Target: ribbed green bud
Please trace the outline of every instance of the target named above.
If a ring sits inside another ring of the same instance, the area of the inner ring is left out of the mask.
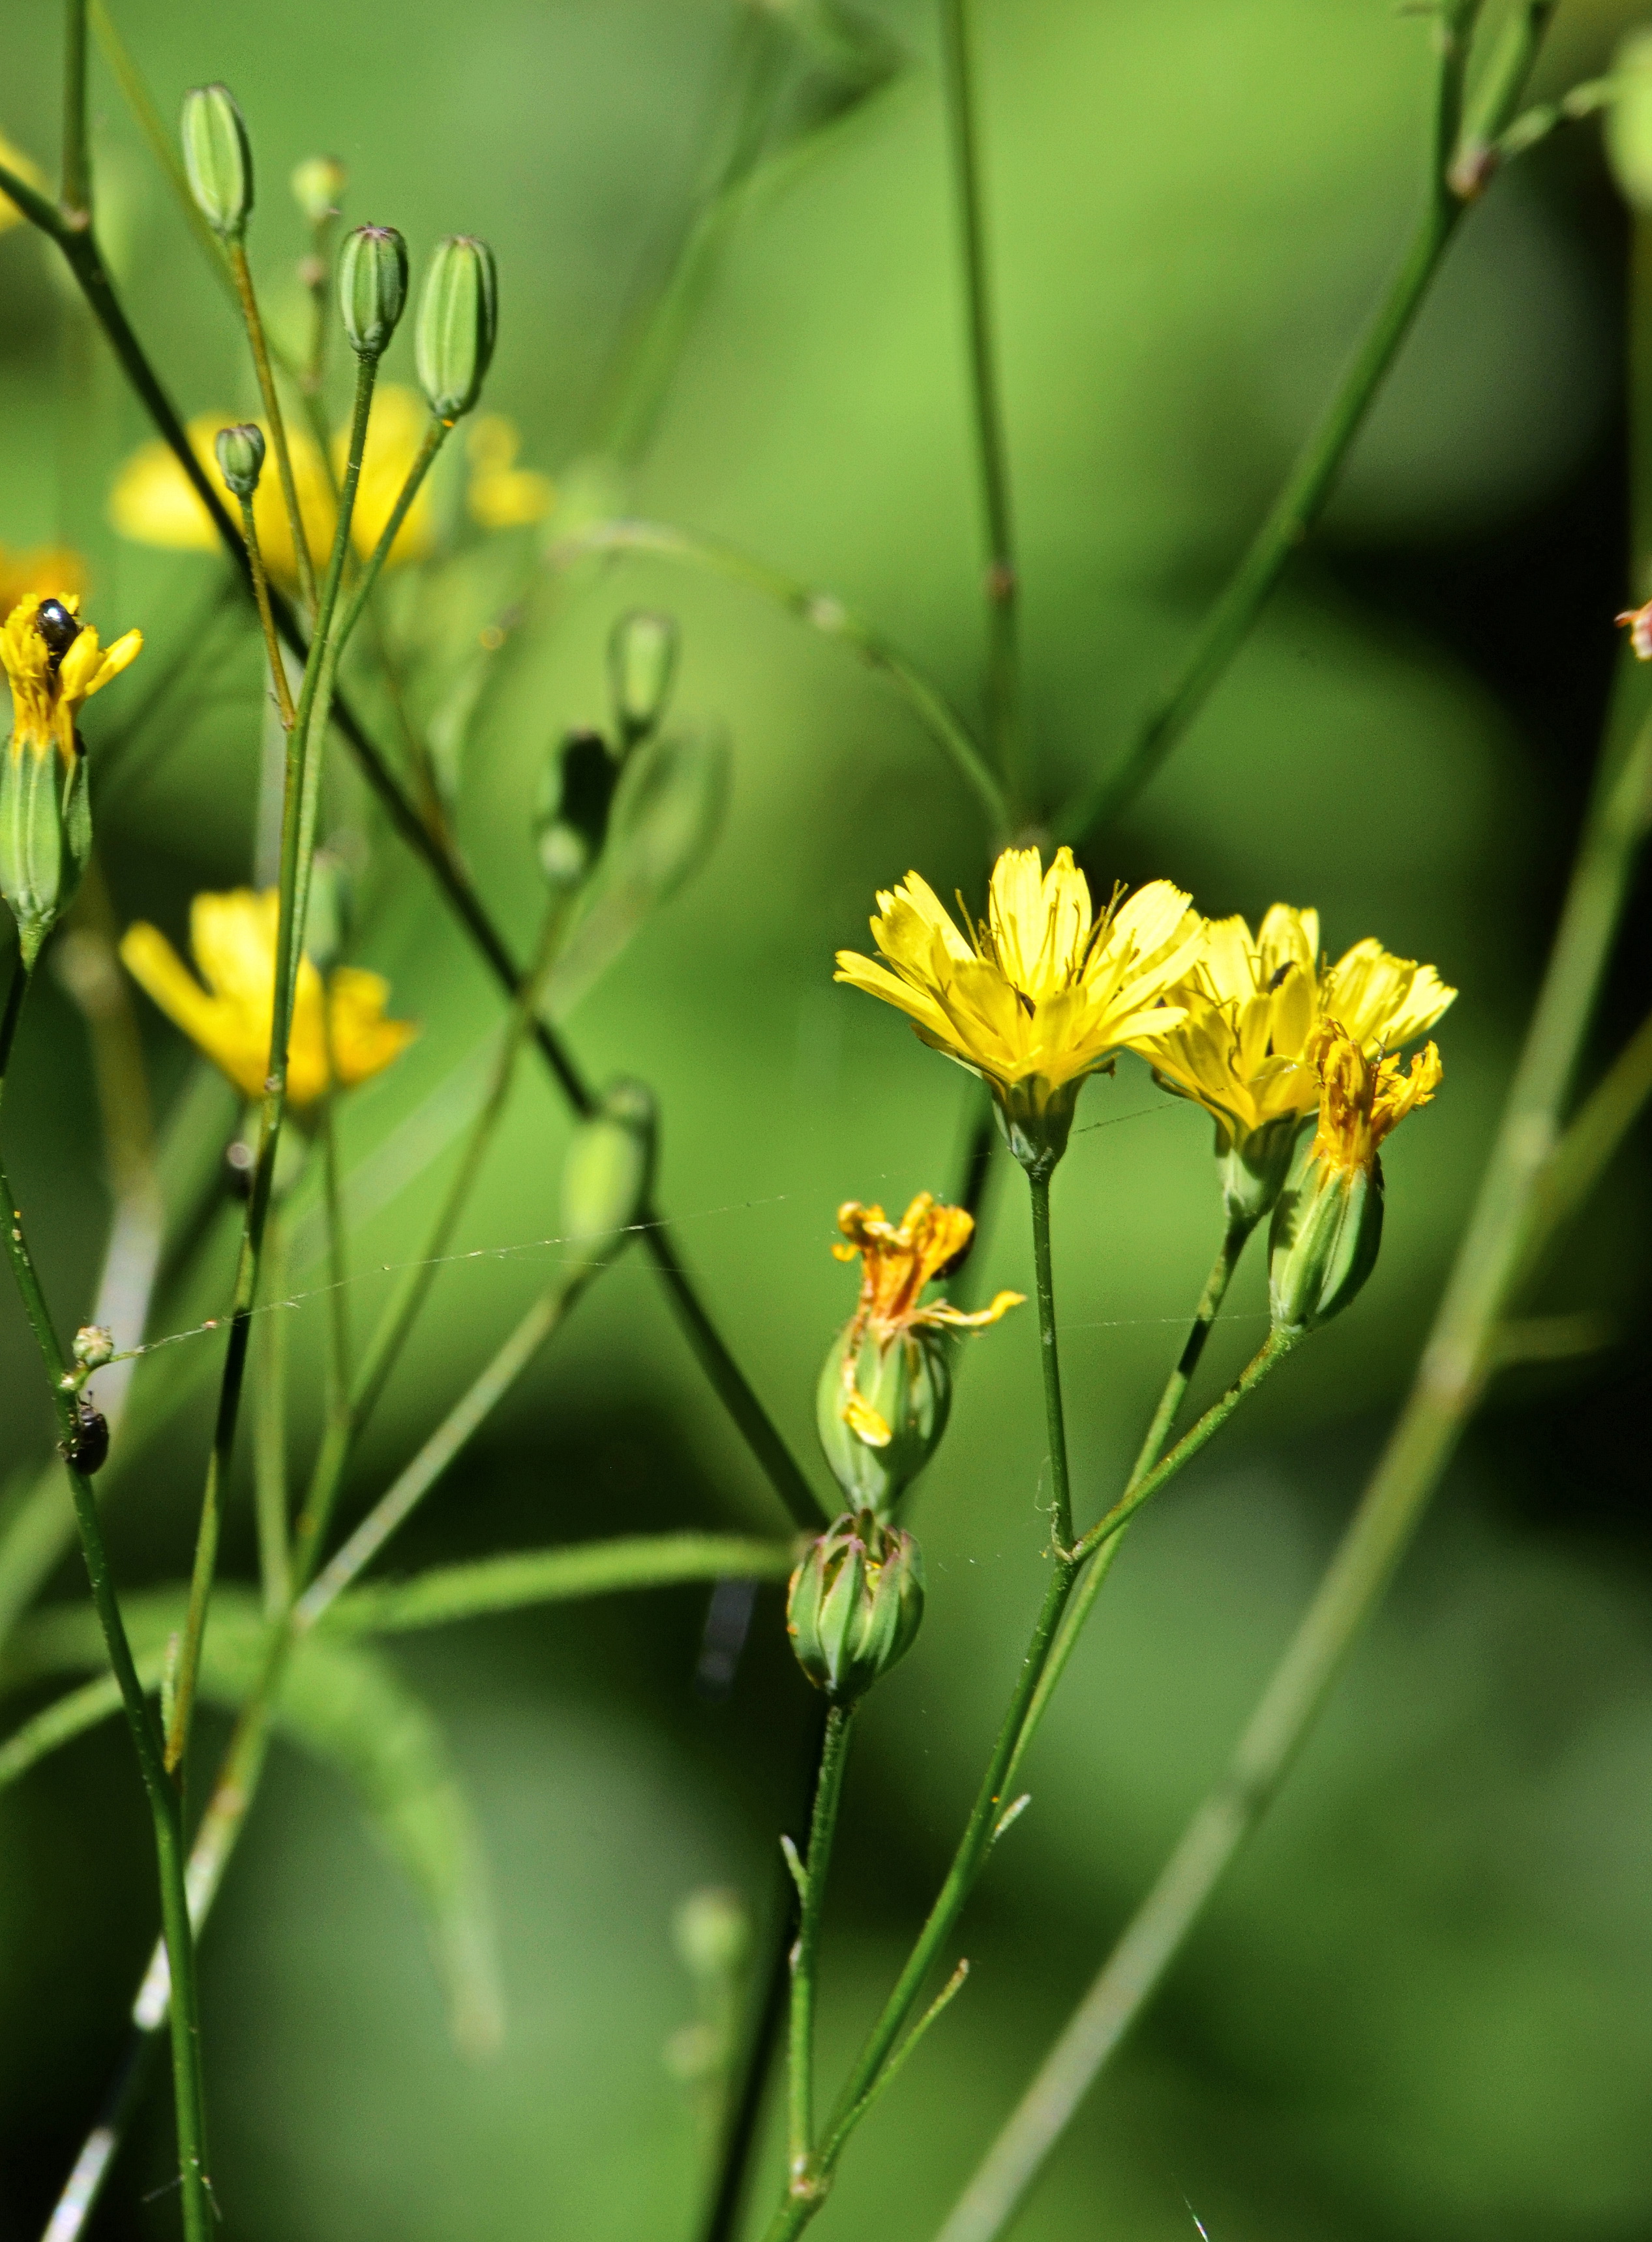
[[[614,1257],[641,1216],[652,1186],[656,1135],[655,1109],[651,1092],[641,1083],[623,1078],[608,1089],[596,1112],[576,1124],[563,1164],[561,1213],[561,1233],[573,1257],[596,1267]]]
[[[254,202],[253,170],[251,147],[242,114],[228,88],[219,83],[189,91],[184,100],[181,120],[182,151],[189,185],[196,203],[215,232],[228,241],[240,238]]]
[[[230,491],[238,498],[252,498],[259,482],[265,454],[265,440],[256,424],[240,424],[219,429],[214,441],[218,467]]]
[[[1267,1124],[1261,1128],[1235,1138],[1223,1121],[1216,1122],[1215,1151],[1227,1224],[1252,1227],[1273,1211],[1287,1180],[1295,1146],[1304,1124],[1303,1117],[1289,1114]]]
[[[678,628],[673,617],[646,610],[636,610],[621,616],[612,629],[608,653],[609,680],[616,727],[623,750],[627,750],[655,729],[662,720],[671,691],[678,651]]]
[[[790,1578],[787,1624],[796,1656],[809,1679],[836,1702],[851,1702],[894,1666],[910,1647],[922,1621],[924,1588],[921,1553],[914,1538],[865,1513],[843,1514],[812,1546]]]
[[[349,180],[346,168],[339,159],[327,156],[317,156],[302,160],[291,174],[290,189],[300,211],[312,227],[320,227],[337,217]]]
[[[1373,1157],[1370,1167],[1332,1167],[1322,1158],[1310,1158],[1299,1183],[1278,1201],[1270,1232],[1270,1306],[1274,1329],[1298,1334],[1319,1327],[1349,1306],[1373,1272],[1380,1249],[1385,1191],[1380,1159]]]
[[[541,868],[549,885],[557,889],[577,888],[590,876],[605,844],[620,769],[605,739],[594,731],[568,732],[550,751],[543,770],[534,822]]]
[[[57,919],[72,901],[90,850],[91,836],[84,755],[77,751],[67,773],[58,753],[10,745],[0,755],[0,892],[15,918],[24,962],[30,969]]]
[[[394,228],[364,225],[347,233],[339,249],[338,282],[341,320],[348,340],[359,358],[378,359],[389,344],[405,306],[408,281],[408,258],[404,237]]]
[[[946,1428],[952,1393],[948,1353],[939,1333],[921,1328],[897,1336],[885,1347],[868,1328],[856,1341],[851,1377],[845,1365],[856,1326],[852,1320],[837,1337],[823,1364],[816,1388],[816,1430],[829,1467],[850,1505],[889,1518],[900,1495],[929,1462]]]
[[[486,243],[468,236],[454,236],[439,243],[425,280],[416,319],[415,353],[418,379],[433,413],[449,424],[470,411],[479,397],[494,349],[497,319],[497,272],[493,253]]]

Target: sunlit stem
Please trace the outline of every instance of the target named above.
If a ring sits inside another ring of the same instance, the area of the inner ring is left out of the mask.
[[[319,603],[314,570],[298,493],[285,420],[275,383],[262,319],[243,243],[231,239],[226,247],[267,421],[294,551],[299,586],[306,607],[313,616]],[[323,635],[318,623],[318,638]]]
[[[811,1819],[807,1856],[802,1869],[797,1933],[790,1955],[791,1988],[789,2059],[789,2168],[791,2186],[808,2188],[811,2183],[809,2158],[814,2142],[815,2009],[819,1938],[854,1707],[833,1703],[828,1713]]]

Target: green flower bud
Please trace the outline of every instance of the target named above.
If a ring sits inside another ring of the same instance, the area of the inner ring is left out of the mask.
[[[796,1656],[809,1679],[836,1702],[848,1702],[861,1695],[903,1657],[917,1636],[923,1609],[923,1573],[919,1547],[910,1534],[865,1513],[843,1514],[812,1546],[790,1578],[787,1624]]]
[[[346,234],[339,251],[338,280],[341,320],[350,344],[359,358],[376,359],[386,349],[404,309],[408,283],[408,258],[404,237],[394,228],[363,225]]]
[[[643,1084],[622,1079],[608,1088],[596,1112],[577,1124],[564,1158],[560,1228],[572,1256],[594,1269],[614,1257],[640,1218],[652,1188],[656,1131],[654,1098]]]
[[[218,467],[230,491],[238,498],[250,499],[258,487],[265,455],[265,442],[262,432],[255,424],[239,424],[220,429],[214,440]]]
[[[182,150],[188,182],[195,201],[214,231],[225,240],[239,240],[254,202],[252,157],[245,123],[237,104],[226,85],[216,84],[190,91],[184,99],[181,121]]]
[[[1235,1136],[1221,1118],[1216,1122],[1215,1151],[1227,1224],[1252,1228],[1273,1211],[1287,1180],[1295,1146],[1305,1117],[1287,1114],[1248,1132]]]
[[[840,1332],[823,1364],[816,1388],[816,1429],[829,1467],[851,1507],[889,1518],[902,1492],[916,1479],[935,1451],[946,1427],[953,1393],[946,1344],[938,1332],[920,1327],[898,1335],[884,1346],[871,1329],[862,1329],[850,1370],[847,1351],[857,1331],[855,1319]]]
[[[605,845],[619,770],[607,742],[594,731],[575,731],[566,735],[549,754],[543,771],[534,822],[540,863],[547,882],[554,889],[575,889],[589,876]]]
[[[90,1373],[104,1366],[111,1360],[116,1349],[112,1334],[105,1326],[90,1325],[82,1327],[76,1332],[72,1346],[73,1359],[81,1370]]]
[[[418,379],[434,414],[450,424],[471,410],[479,397],[494,352],[497,321],[497,273],[493,253],[485,243],[471,237],[455,235],[439,243],[424,284],[417,316],[415,352]]]
[[[674,617],[639,609],[621,616],[614,625],[608,644],[608,671],[616,727],[625,751],[655,729],[663,717],[671,690],[678,649],[678,629]]]
[[[38,754],[15,743],[0,753],[0,892],[15,918],[24,962],[30,969],[58,918],[73,900],[91,847],[91,833],[84,755],[77,748],[68,770],[57,753]]]
[[[1380,1252],[1383,1223],[1384,1191],[1380,1159],[1373,1157],[1369,1166],[1336,1167],[1320,1158],[1311,1158],[1296,1186],[1279,1199],[1271,1225],[1269,1272],[1271,1312],[1275,1329],[1298,1333],[1315,1329],[1350,1305],[1372,1272]]]
[[[338,217],[348,181],[347,170],[337,158],[318,155],[303,160],[293,170],[290,180],[291,191],[299,209],[312,227],[321,227]]]

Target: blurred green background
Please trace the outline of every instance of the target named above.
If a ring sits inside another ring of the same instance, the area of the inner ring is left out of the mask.
[[[1219,1765],[1373,1459],[1447,1264],[1539,968],[1592,755],[1622,597],[1624,230],[1591,125],[1551,143],[1498,183],[1454,248],[1324,536],[1294,572],[1185,745],[1090,864],[1093,880],[1168,874],[1213,913],[1316,903],[1333,952],[1363,934],[1436,963],[1463,993],[1442,1033],[1447,1086],[1392,1148],[1387,1247],[1359,1307],[1284,1373],[1132,1537],[1028,1772],[1033,1802],[965,1927],[975,1974],[846,2161],[823,2232],[928,2234]],[[1214,2242],[1630,2237],[1652,2228],[1652,1581],[1642,1427],[1649,1212],[1646,1143],[1627,1156],[1545,1292],[1555,1308],[1599,1308],[1608,1342],[1497,1389],[1387,1608],[1282,1801],[1017,2231],[1046,2241],[1186,2236],[1194,2210]],[[484,233],[504,291],[490,403],[564,493],[563,527],[606,501],[733,540],[876,617],[973,710],[977,531],[932,22],[903,0],[877,12],[903,66],[820,130],[833,59],[776,5],[796,44],[775,152],[707,267],[650,439],[624,472],[599,460],[628,333],[645,310],[721,143],[741,13],[713,0],[129,1],[116,11],[169,119],[186,86],[227,80],[260,159],[256,270],[278,307],[303,243],[282,184],[292,164],[335,151],[351,171],[348,215],[395,224],[419,258],[437,233]],[[393,1667],[429,1709],[477,1827],[491,1887],[505,2031],[496,2051],[456,2048],[409,1887],[332,1773],[283,1751],[205,1946],[205,2029],[215,2160],[230,2232],[249,2242],[694,2234],[703,2151],[666,2044],[694,2012],[669,1920],[708,1882],[774,1903],[774,1847],[798,1826],[808,1705],[765,1591],[732,1693],[694,1688],[704,1591],[576,1606],[398,1642]],[[1054,794],[1117,748],[1265,504],[1403,238],[1418,191],[1428,68],[1427,26],[1382,0],[982,0],[980,59],[1024,576],[1029,718]],[[854,1296],[828,1251],[836,1206],[951,1183],[968,1121],[962,1079],[889,1012],[833,986],[831,952],[861,938],[873,889],[917,865],[941,892],[977,892],[984,840],[970,806],[903,708],[839,648],[746,591],[652,562],[534,574],[523,621],[470,743],[460,828],[482,888],[520,948],[538,907],[527,810],[546,743],[566,725],[599,721],[613,618],[640,601],[681,618],[686,719],[723,726],[734,744],[728,821],[694,881],[584,997],[567,1023],[583,1064],[641,1075],[665,1111],[662,1191],[708,1295],[758,1390],[823,1483],[810,1428],[816,1368]],[[930,1568],[929,1617],[910,1659],[876,1694],[851,1775],[826,1950],[829,2066],[846,2058],[936,1884],[971,1795],[1039,1588],[1044,1450],[1031,1312],[974,1350],[916,1519]],[[635,1256],[598,1286],[394,1553],[388,1567],[680,1523],[780,1529]],[[33,2237],[122,2044],[124,2014],[155,1928],[148,1834],[124,1735],[93,1735],[0,1796],[0,2237]],[[1058,1264],[1081,1508],[1092,1514],[1132,1454],[1216,1241],[1205,1128],[1130,1062],[1089,1090],[1056,1190]],[[151,675],[195,621],[219,565],[119,546],[104,505],[118,461],[148,432],[25,232],[0,238],[0,540],[69,538],[88,551],[104,633],[140,623]],[[121,920],[153,917],[181,937],[189,896],[249,878],[259,765],[257,649],[238,624],[212,625],[199,679],[132,747],[99,822]],[[424,1033],[413,1052],[351,1102],[357,1311],[424,1224],[433,1175],[408,1178],[410,1116],[439,1150],[443,1086],[498,1017],[490,985],[393,842],[378,838],[362,913],[360,957]],[[379,1489],[546,1279],[566,1124],[526,1069],[461,1243],[517,1248],[446,1272],[349,1494],[353,1514]],[[248,409],[237,335],[101,68],[94,92],[105,222],[140,330],[185,413]],[[56,1302],[75,1321],[88,1307],[107,1218],[83,1032],[49,986],[25,1028],[7,1109],[9,1150]],[[122,1576],[134,1586],[175,1578],[185,1562],[205,1436],[204,1387],[111,1508]],[[55,153],[56,12],[14,11],[0,130],[45,162]],[[160,2090],[118,2168],[96,2231],[111,2238],[173,2232]],[[9,1293],[0,1301],[0,1467],[36,1468],[49,1452],[37,1366]],[[1545,72],[1550,91],[1602,67],[1637,10],[1566,0]],[[486,551],[460,554],[419,628],[464,635],[495,582]],[[1004,1188],[980,1281],[1029,1285],[1023,1194]],[[1262,1328],[1259,1273],[1245,1272],[1212,1349],[1212,1386]],[[1645,920],[1630,926],[1596,1055],[1644,1006]],[[318,1411],[322,1304],[293,1315],[304,1440]],[[222,1303],[227,1261],[162,1297],[171,1331]],[[188,1076],[186,1054],[145,1014],[163,1104]],[[94,755],[120,722],[116,694],[87,724]],[[245,1504],[227,1570],[250,1577]],[[347,782],[333,810],[373,832]]]

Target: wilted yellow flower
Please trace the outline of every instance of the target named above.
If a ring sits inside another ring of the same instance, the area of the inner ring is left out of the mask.
[[[974,1231],[974,1219],[966,1209],[938,1204],[929,1192],[913,1198],[898,1226],[886,1219],[883,1207],[847,1201],[839,1210],[837,1223],[846,1242],[831,1249],[843,1262],[862,1259],[862,1285],[856,1311],[832,1346],[816,1389],[817,1426],[827,1459],[851,1504],[887,1515],[897,1496],[927,1461],[944,1430],[950,1403],[950,1374],[940,1334],[947,1331],[980,1330],[997,1321],[1024,1296],[1001,1291],[988,1307],[970,1314],[939,1299],[924,1302],[924,1292],[964,1252]]]
[[[1152,883],[1123,902],[1118,893],[1098,918],[1086,881],[1064,846],[1044,872],[1038,849],[1005,850],[991,875],[989,917],[962,934],[926,883],[914,872],[894,892],[881,891],[871,931],[885,963],[840,950],[836,977],[905,1010],[923,1040],[985,1079],[993,1092],[1012,1148],[1023,1163],[1046,1171],[1063,1151],[1081,1082],[1120,1047],[1145,1034],[1179,1024],[1185,1010],[1166,994],[1192,970],[1204,946],[1205,925],[1185,894],[1164,880]]]
[[[169,446],[158,440],[141,445],[120,467],[111,491],[110,512],[116,530],[134,541],[174,549],[215,550],[219,541],[211,517]],[[428,416],[420,400],[406,388],[384,383],[376,391],[352,524],[352,543],[363,559],[371,553],[390,515],[420,442]],[[319,449],[303,426],[289,420],[286,433],[299,509],[312,562],[321,567],[330,551],[337,518],[334,481]],[[289,584],[296,579],[295,551],[272,447],[252,501],[255,527],[266,567],[273,577]],[[197,416],[188,426],[191,446],[233,520],[238,520],[238,502],[229,492],[216,459],[213,440],[238,417],[228,413]],[[392,563],[422,557],[434,539],[427,487],[416,497],[387,557]],[[341,473],[348,448],[347,427],[332,438],[333,473]],[[268,443],[268,424],[257,424]]]
[[[546,475],[515,465],[522,442],[515,425],[506,416],[489,413],[475,420],[466,440],[470,473],[467,498],[471,516],[486,530],[497,530],[534,524],[548,514],[555,500],[555,487]]]
[[[273,1012],[279,894],[245,889],[197,895],[191,909],[190,947],[201,978],[198,981],[158,929],[139,921],[128,929],[119,952],[129,971],[160,1008],[250,1100],[262,1098],[266,1079]],[[326,982],[307,957],[299,964],[288,1052],[287,1101],[299,1111],[312,1105],[332,1088],[349,1089],[386,1069],[418,1032],[413,1024],[386,1017],[390,985],[376,973],[350,967],[336,967]]]
[[[31,592],[42,599],[55,598],[66,603],[83,598],[86,588],[86,567],[81,556],[69,548],[41,547],[17,551],[0,545],[0,621],[8,616]]]
[[[96,628],[77,622],[78,595],[53,600],[31,592],[11,610],[0,633],[0,654],[10,688],[12,705],[10,760],[17,762],[26,747],[40,760],[56,745],[66,768],[73,763],[76,753],[76,722],[81,706],[134,661],[143,647],[142,632],[133,629],[103,650]]]
[[[1323,1021],[1333,1017],[1367,1055],[1397,1050],[1436,1024],[1456,996],[1432,966],[1393,956],[1371,937],[1358,943],[1332,966],[1321,963],[1318,912],[1275,903],[1254,936],[1242,916],[1209,922],[1204,955],[1174,997],[1187,1010],[1180,1025],[1134,1040],[1164,1085],[1205,1105],[1219,1124],[1218,1155],[1238,1161],[1226,1179],[1231,1201],[1249,1192],[1252,1214],[1264,1212],[1281,1184],[1299,1127],[1320,1104],[1320,1081],[1313,1057]]]
[[[1327,1019],[1316,1038],[1313,1059],[1322,1086],[1318,1125],[1309,1158],[1333,1171],[1373,1171],[1383,1141],[1411,1111],[1432,1100],[1442,1080],[1443,1070],[1435,1044],[1431,1041],[1412,1059],[1408,1071],[1402,1075],[1398,1057],[1384,1057],[1373,1063],[1340,1023]]]
[[[44,174],[30,158],[3,137],[0,135],[0,162],[25,185],[50,198],[51,190]],[[0,234],[25,221],[24,213],[8,195],[0,191]]]

